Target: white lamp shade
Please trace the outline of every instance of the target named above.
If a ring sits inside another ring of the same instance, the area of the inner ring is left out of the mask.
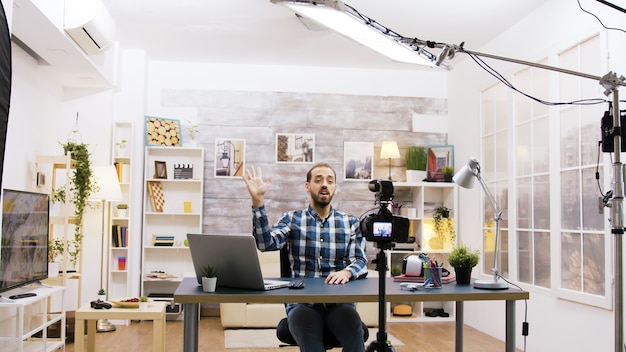
[[[458,172],[453,176],[453,182],[464,188],[473,188],[476,177],[479,172],[479,161],[474,157],[470,157],[467,164]]]
[[[400,155],[398,147],[396,142],[394,141],[384,141],[382,144],[381,149],[380,158],[387,158],[385,159],[391,158],[395,159],[400,158]]]
[[[116,170],[112,164],[108,166],[92,166],[94,180],[98,188],[98,191],[91,195],[89,199],[91,200],[120,201],[123,199]]]

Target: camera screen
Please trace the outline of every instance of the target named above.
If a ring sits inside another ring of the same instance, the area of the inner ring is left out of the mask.
[[[373,225],[373,237],[391,238],[392,234],[392,223],[390,222],[374,222]]]

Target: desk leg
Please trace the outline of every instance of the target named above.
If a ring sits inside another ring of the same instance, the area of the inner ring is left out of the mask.
[[[165,352],[165,331],[166,319],[164,311],[160,318],[153,321],[153,352]]]
[[[75,319],[75,335],[74,342],[75,352],[84,352],[84,337],[85,333],[84,329],[85,321],[81,319]]]
[[[198,352],[198,336],[199,314],[199,303],[184,303],[184,331],[183,340],[184,338],[183,351],[186,352]]]
[[[515,300],[506,300],[506,334],[505,338],[506,348],[506,352],[515,352],[515,308]]]
[[[456,313],[455,328],[455,352],[463,352],[463,345],[464,323],[464,301],[456,301],[456,310],[455,315]]]
[[[97,320],[92,319],[87,321],[87,351],[90,352],[94,352],[95,350],[95,340],[97,331],[96,327],[97,323]]]

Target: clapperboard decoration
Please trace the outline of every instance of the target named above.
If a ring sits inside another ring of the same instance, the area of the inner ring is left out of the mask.
[[[193,164],[174,164],[174,179],[189,179],[193,178]]]

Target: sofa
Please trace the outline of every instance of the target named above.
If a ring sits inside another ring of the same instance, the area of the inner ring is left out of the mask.
[[[275,328],[278,324],[280,320],[286,316],[284,304],[252,303],[220,303],[220,317],[223,328]],[[273,251],[269,252],[259,252],[259,259],[264,277],[271,278],[280,277],[280,258],[279,251]],[[378,303],[374,302],[357,302],[357,308],[362,320],[367,326],[374,327],[378,326]],[[369,276],[375,276],[376,272],[370,271]]]

